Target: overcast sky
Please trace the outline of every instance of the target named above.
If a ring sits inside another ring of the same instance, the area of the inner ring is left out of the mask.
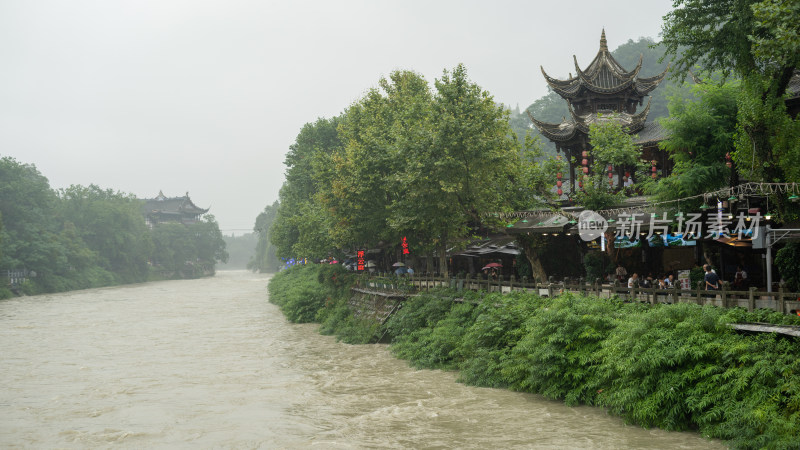
[[[373,1],[105,0],[1,0],[0,5],[0,155],[35,164],[54,188],[90,183],[152,199],[161,189],[167,197],[188,194],[199,207],[210,207],[224,233],[251,229],[258,213],[277,199],[284,176],[284,156],[304,123],[339,114],[379,80],[395,69],[410,69],[422,74],[431,84],[443,70],[464,62],[471,79],[493,94],[496,101],[523,108],[546,93],[546,85],[538,66],[543,65],[550,75],[564,77],[573,70],[573,53],[584,68],[598,51],[600,32],[605,27],[610,49],[643,35],[658,39],[663,15],[671,10],[671,0],[491,1]]]

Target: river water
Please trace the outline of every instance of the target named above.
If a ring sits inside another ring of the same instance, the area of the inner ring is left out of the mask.
[[[533,395],[456,384],[454,373],[412,369],[403,361],[393,358],[385,345],[351,346],[318,334],[315,325],[289,325],[277,308],[266,300],[267,276],[240,272],[221,272],[215,277],[201,280],[171,281],[30,297],[0,301],[0,448],[21,448],[323,448],[722,448],[719,442],[706,440],[696,433],[674,433],[629,426],[599,408],[571,407]]]

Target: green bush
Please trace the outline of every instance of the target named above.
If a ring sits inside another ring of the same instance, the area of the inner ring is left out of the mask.
[[[353,315],[347,304],[347,298],[340,298],[334,302],[330,303],[324,308],[318,311],[317,321],[321,323],[319,332],[324,335],[336,335],[337,339],[348,344],[364,344],[375,342],[379,337],[380,324],[376,321],[368,319],[359,319]]]
[[[14,294],[11,290],[6,288],[0,287],[0,300],[10,298],[14,296]]]
[[[420,328],[406,335],[399,336],[395,339],[391,348],[394,354],[403,359],[408,359],[412,366],[420,368],[456,369],[463,356],[460,351],[460,343],[466,331],[474,322],[477,315],[477,309],[471,302],[455,303],[447,315],[431,327]]]
[[[478,307],[479,316],[464,336],[460,348],[463,359],[459,365],[460,373],[459,380],[469,384],[490,387],[506,387],[510,384],[501,372],[503,366],[512,350],[524,333],[523,323],[540,308],[549,302],[546,298],[519,293],[515,293],[508,295],[492,294],[487,296]]]
[[[503,366],[503,373],[511,388],[528,392],[536,392],[553,399],[564,399],[568,405],[584,404],[594,404],[597,391],[597,370],[602,360],[599,351],[603,342],[616,326],[623,311],[622,303],[614,300],[581,297],[566,294],[556,298],[545,308],[540,309],[525,322],[522,337],[511,353],[511,357]]]

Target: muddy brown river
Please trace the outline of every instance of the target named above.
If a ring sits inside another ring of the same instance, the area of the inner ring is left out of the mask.
[[[629,426],[597,407],[567,407],[539,396],[458,384],[454,373],[414,369],[392,356],[385,345],[351,346],[318,334],[315,325],[289,325],[277,308],[266,300],[268,276],[241,272],[221,272],[211,279],[159,282],[13,299],[0,302],[0,448],[333,448],[595,448],[600,449],[723,448],[695,433],[675,433]]]

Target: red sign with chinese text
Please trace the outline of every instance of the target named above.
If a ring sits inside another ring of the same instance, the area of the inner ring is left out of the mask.
[[[402,254],[405,255],[411,254],[410,253],[408,242],[406,237],[404,236],[401,241]]]
[[[361,271],[365,270],[365,251],[363,250],[358,250],[356,254],[357,260],[357,271]]]

